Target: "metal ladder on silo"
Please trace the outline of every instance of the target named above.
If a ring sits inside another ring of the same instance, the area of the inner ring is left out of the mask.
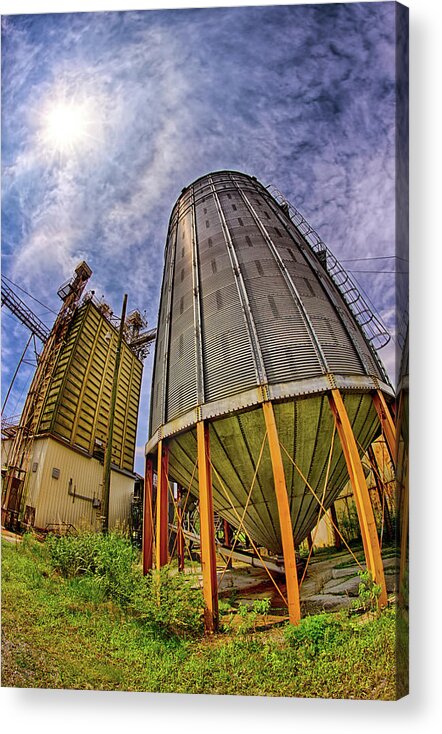
[[[303,237],[310,248],[316,255],[339,290],[344,300],[350,309],[368,341],[377,350],[387,345],[391,338],[387,328],[370,307],[362,295],[356,283],[313,228],[295,206],[288,202],[280,191],[275,186],[271,185],[266,188],[278,203],[283,211]]]

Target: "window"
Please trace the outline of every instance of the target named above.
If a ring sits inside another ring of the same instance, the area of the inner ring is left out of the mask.
[[[183,228],[182,235],[182,239],[184,239],[185,235],[185,231]]]
[[[247,234],[245,238],[247,244],[249,247],[253,247],[253,244],[249,236]]]
[[[261,201],[259,200],[255,200],[256,204],[261,207],[262,205]]]
[[[220,291],[217,291],[216,294],[216,299],[217,309],[219,310],[222,308],[223,304],[222,296]]]
[[[211,248],[213,244],[212,238],[209,237],[208,240],[208,247]]]
[[[297,260],[295,254],[293,250],[289,248],[287,248],[287,250],[292,259],[296,262],[297,262]]]
[[[264,272],[260,261],[256,260],[255,263],[258,273],[260,276],[264,275]]]
[[[231,194],[228,193],[227,196],[228,199],[231,199]]]
[[[205,206],[203,210],[204,214],[207,214],[207,209]]]
[[[239,217],[238,219],[238,223],[239,221],[240,226],[244,226],[242,218]]]
[[[270,219],[270,214],[269,216],[268,212],[264,211],[264,214],[269,221]]]
[[[215,260],[212,260],[211,263],[212,272],[215,274],[217,271],[217,265]]]
[[[181,258],[183,258],[185,253],[185,249],[186,248],[182,247],[181,256]]]
[[[181,271],[181,282],[183,282],[185,275],[185,271],[184,267]]]
[[[210,224],[209,220],[206,220],[205,225],[206,223],[206,228],[209,228]]]
[[[237,210],[237,206],[234,204],[232,204],[232,209],[236,211]]]
[[[279,229],[276,227],[275,226],[275,231],[278,236],[281,237],[283,236]]]
[[[181,297],[180,302],[180,314],[182,314],[184,310],[184,297]]]

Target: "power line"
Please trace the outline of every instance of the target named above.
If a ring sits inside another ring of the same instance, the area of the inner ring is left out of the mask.
[[[382,273],[389,274],[403,274],[409,275],[408,271],[388,270],[361,270],[357,269],[353,270],[348,269],[348,272],[355,273],[363,273],[384,274]]]
[[[55,315],[58,313],[43,303],[26,291],[26,290],[19,286],[15,283],[9,278],[3,274],[2,273],[2,278],[6,280],[21,291],[31,298],[48,311],[49,311]]]
[[[340,259],[341,262],[346,262],[367,261],[373,260],[396,259],[401,260],[406,263],[410,262],[408,260],[396,255],[394,256],[376,256],[370,257],[354,258]]]

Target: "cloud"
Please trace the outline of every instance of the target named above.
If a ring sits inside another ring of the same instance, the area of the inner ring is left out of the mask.
[[[9,16],[3,20],[3,144],[3,266],[11,277],[55,306],[57,285],[69,277],[78,259],[87,259],[94,273],[91,286],[104,295],[118,314],[123,293],[129,291],[129,307],[145,308],[151,325],[156,321],[167,225],[172,207],[183,186],[211,170],[231,168],[251,173],[265,184],[274,183],[303,213],[339,258],[395,255],[395,167],[394,153],[395,95],[395,14],[393,2],[356,4],[275,6],[190,10]],[[88,138],[66,155],[57,155],[41,142],[45,109],[59,98],[87,101],[93,111]],[[358,281],[383,315],[391,321],[394,304],[394,277],[359,273]]]

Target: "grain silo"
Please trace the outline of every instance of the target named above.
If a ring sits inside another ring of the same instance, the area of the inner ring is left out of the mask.
[[[2,501],[2,518],[7,526],[56,530],[67,526],[101,529],[104,512],[111,528],[128,523],[131,498],[135,484],[134,461],[139,400],[143,363],[124,339],[119,349],[119,333],[109,307],[95,299],[92,292],[79,299],[91,272],[86,263],[81,263],[76,269],[74,278],[58,290],[63,304],[41,354],[16,432],[10,440]],[[104,510],[104,471],[111,412],[114,416],[112,435],[109,511]],[[130,336],[133,318],[129,317],[124,326]],[[118,378],[114,403],[112,397],[115,372]],[[116,369],[118,351],[119,365]]]
[[[183,190],[172,212],[167,238],[152,386],[146,486],[151,486],[154,466],[158,474],[156,513],[156,562],[159,567],[167,562],[167,510],[168,480],[175,481],[199,497],[204,590],[209,622],[216,624],[217,611],[212,508],[234,527],[242,526],[253,544],[284,558],[290,619],[297,622],[300,613],[294,547],[308,535],[318,519],[318,501],[327,510],[350,477],[356,498],[368,568],[383,587],[382,602],[386,601],[384,578],[375,524],[359,457],[383,428],[391,440],[393,427],[388,405],[394,394],[370,340],[384,340],[372,314],[361,308],[359,294],[346,281],[328,250],[315,246],[303,222],[295,224],[286,204],[278,200],[253,177],[237,172],[221,171],[201,177]],[[151,564],[151,511],[145,507],[145,569]]]

